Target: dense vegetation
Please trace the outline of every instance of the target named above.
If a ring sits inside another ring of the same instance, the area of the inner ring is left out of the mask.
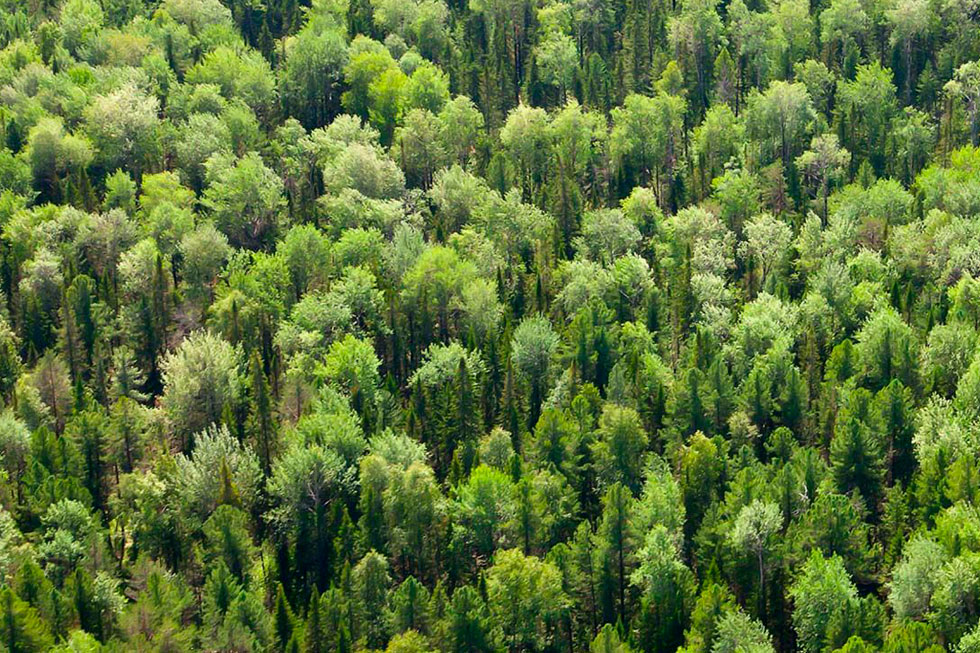
[[[971,0],[316,0],[0,0],[0,651],[43,651],[498,652],[980,652],[980,5]]]

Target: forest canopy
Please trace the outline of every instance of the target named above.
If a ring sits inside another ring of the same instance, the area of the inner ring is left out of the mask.
[[[0,651],[209,651],[447,653],[751,653],[980,653],[980,4],[966,0],[0,0]]]

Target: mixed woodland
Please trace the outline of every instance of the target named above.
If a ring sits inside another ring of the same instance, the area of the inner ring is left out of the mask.
[[[0,650],[15,653],[177,652],[600,653],[978,653],[980,641],[980,1],[953,0],[0,0]]]

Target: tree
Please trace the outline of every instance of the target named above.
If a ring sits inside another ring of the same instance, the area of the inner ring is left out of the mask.
[[[395,132],[395,142],[401,152],[402,164],[410,180],[426,191],[431,187],[436,170],[443,166],[445,155],[439,133],[439,126],[436,115],[426,109],[412,109],[404,116],[403,125]]]
[[[691,95],[695,101],[694,106],[699,114],[707,108],[709,101],[709,94],[712,87],[712,70],[719,46],[722,42],[723,24],[716,11],[717,3],[711,1],[691,3],[685,6],[679,15],[668,20],[668,36],[680,63],[685,71],[693,71],[695,79],[688,81],[688,87],[693,91]]]
[[[447,502],[440,492],[435,476],[431,468],[421,462],[414,462],[401,474],[397,474],[383,493],[383,499],[386,523],[390,534],[389,545],[394,558],[404,560],[404,566],[424,580],[434,572],[440,556],[439,546],[441,542],[443,523],[448,511]]]
[[[570,255],[571,242],[577,230],[577,219],[581,202],[586,199],[579,190],[585,181],[591,178],[594,167],[599,161],[606,136],[606,126],[599,113],[583,110],[579,104],[572,99],[553,118],[550,126],[552,155],[557,177],[553,181],[553,193],[558,204],[556,211],[566,256]]]
[[[801,83],[792,83],[781,81],[773,81],[764,93],[755,92],[748,98],[747,115],[747,135],[758,143],[760,162],[768,163],[779,160],[785,170],[790,169],[796,157],[802,152],[804,139],[812,132],[815,115],[812,100],[805,86]]]
[[[446,614],[449,650],[455,653],[470,651],[485,653],[496,650],[493,632],[493,622],[484,600],[476,589],[470,586],[463,586],[454,592]]]
[[[944,88],[947,95],[960,100],[964,103],[969,119],[971,144],[975,147],[980,143],[980,60],[961,64],[956,70],[953,79],[948,82]]]
[[[159,139],[159,103],[157,99],[144,93],[134,84],[127,84],[109,94],[98,96],[85,111],[85,128],[98,152],[98,157],[105,169],[125,168],[134,172],[138,180],[144,171],[152,171],[160,154],[161,145]]]
[[[738,153],[738,145],[744,137],[745,127],[737,118],[729,104],[715,104],[706,111],[703,121],[694,129],[692,143],[694,151],[693,158],[697,168],[697,181],[698,197],[704,197],[709,193],[714,179],[721,176],[725,171],[725,167]],[[728,50],[723,50],[721,56],[726,54]]]
[[[242,444],[230,434],[227,428],[223,426],[210,428],[196,436],[194,449],[189,455],[181,454],[176,459],[176,483],[178,495],[192,513],[205,520],[218,506],[227,503],[250,509],[258,499],[257,493],[262,481],[262,472],[258,458],[248,446]]]
[[[547,172],[549,124],[547,113],[542,109],[521,104],[509,113],[506,121],[500,132],[501,142],[514,160],[518,169],[523,201],[534,201]]]
[[[770,548],[770,538],[778,532],[782,525],[782,515],[778,505],[757,500],[741,508],[729,537],[733,545],[750,553],[756,557],[759,574],[759,613],[763,614],[766,600],[765,587],[765,571],[766,565],[765,558]]]
[[[635,251],[642,239],[642,235],[636,224],[619,209],[602,209],[594,211],[588,211],[582,217],[582,235],[574,240],[575,250],[605,265],[612,265],[621,257]]]
[[[627,178],[634,180],[640,185],[652,184],[661,207],[670,206],[672,194],[669,190],[673,184],[673,176],[680,159],[683,118],[686,108],[684,100],[678,96],[662,93],[653,98],[632,94],[625,99],[623,107],[612,110],[613,127],[610,136],[610,152],[614,162]]]
[[[390,53],[379,43],[360,34],[351,43],[348,50],[349,54],[347,63],[344,68],[344,78],[348,88],[342,95],[343,106],[351,113],[367,119],[369,104],[369,86],[386,71],[394,67],[395,63]]]
[[[956,649],[958,653],[975,653],[976,651],[980,651],[980,628],[975,628],[964,636],[960,641]]]
[[[875,396],[874,410],[880,415],[880,423],[885,436],[885,446],[887,477],[889,484],[894,478],[905,483],[911,477],[915,463],[911,453],[914,448],[912,444],[914,431],[913,402],[912,392],[895,379]]]
[[[341,30],[334,28],[322,28],[312,23],[294,35],[287,37],[283,47],[285,58],[279,78],[280,95],[285,111],[300,121],[305,128],[310,129],[322,126],[338,112],[340,99],[335,88],[342,77],[343,66],[347,63],[348,50]]]
[[[234,246],[257,248],[268,245],[274,237],[279,224],[281,210],[284,206],[282,182],[274,172],[266,167],[257,153],[251,152],[237,160],[229,161],[227,157],[220,156],[209,159],[206,165],[208,186],[201,201],[212,213],[217,228],[223,232]]]
[[[210,564],[223,563],[232,574],[243,584],[248,584],[251,566],[256,554],[248,529],[247,516],[238,507],[226,503],[218,506],[203,525],[205,544],[204,558]]]
[[[690,537],[697,529],[705,512],[718,494],[717,487],[724,472],[723,462],[719,458],[718,446],[700,432],[695,432],[680,453],[680,482],[687,519],[684,524],[685,538]]]
[[[355,607],[360,627],[358,631],[364,638],[368,646],[379,649],[387,640],[384,620],[380,617],[383,613],[386,603],[386,594],[390,580],[386,559],[375,551],[369,551],[354,568],[352,576],[355,594]]]
[[[634,409],[609,403],[604,409],[601,416],[596,440],[592,447],[600,477],[606,486],[610,486],[621,483],[634,494],[638,493],[641,485],[645,454],[648,443],[648,438],[639,416]]]
[[[928,34],[932,16],[928,4],[917,0],[905,0],[892,9],[886,12],[886,17],[893,26],[892,33],[890,39],[893,45],[901,44],[904,60],[904,94],[906,103],[911,103],[911,92],[914,75],[913,60],[913,53],[917,40]]]
[[[888,600],[898,617],[915,619],[924,617],[928,610],[932,597],[937,585],[939,571],[948,558],[947,554],[939,544],[922,536],[914,538],[906,544],[901,561],[895,566],[889,589]]]
[[[559,342],[558,336],[554,331],[549,320],[543,316],[532,316],[524,319],[514,331],[512,345],[511,359],[520,376],[528,383],[530,390],[530,409],[528,419],[528,425],[531,429],[537,422],[542,404],[552,357]]]
[[[937,586],[932,596],[930,621],[946,641],[959,641],[969,630],[972,624],[972,615],[975,611],[975,603],[980,583],[980,579],[970,565],[962,558],[954,558],[946,563],[940,570],[937,576]]]
[[[740,611],[730,611],[719,620],[717,628],[718,634],[712,649],[712,653],[736,653],[740,651],[757,651],[761,653],[774,653],[775,649],[772,644],[771,637],[762,624]]]
[[[486,581],[489,612],[501,629],[503,637],[509,647],[516,650],[542,650],[556,643],[559,618],[566,607],[567,598],[561,588],[559,572],[554,566],[533,556],[526,556],[516,549],[498,551],[495,557],[493,566],[487,572]]]
[[[213,84],[218,86],[222,94],[227,100],[240,99],[251,111],[260,116],[270,116],[275,98],[275,79],[269,64],[260,52],[246,48],[237,50],[227,45],[219,45],[204,56],[197,64],[187,71],[186,80],[193,84]]]
[[[26,604],[9,588],[4,588],[0,593],[0,638],[7,650],[13,653],[38,653],[49,649],[53,643],[50,633],[43,622],[39,618],[36,610]]]
[[[929,115],[912,107],[906,107],[901,115],[894,119],[890,135],[892,143],[890,157],[894,156],[892,172],[906,184],[910,184],[925,166],[935,146],[936,129]]]
[[[355,409],[366,419],[370,419],[373,414],[375,397],[380,381],[378,370],[379,362],[371,345],[367,342],[348,334],[343,340],[335,341],[330,348],[322,368],[324,378],[334,383],[349,395]]]
[[[395,635],[412,632],[430,632],[430,624],[429,602],[431,597],[426,587],[412,576],[410,576],[392,592],[391,601],[391,628]]]
[[[766,283],[778,265],[784,258],[792,238],[792,229],[783,221],[769,214],[764,213],[750,219],[745,226],[746,239],[741,248],[744,255],[757,262],[761,272],[759,284],[761,288],[767,288]]]
[[[87,178],[86,169],[93,160],[94,154],[91,141],[85,136],[66,133],[62,121],[56,118],[44,118],[31,128],[27,135],[27,143],[26,156],[30,166],[33,179],[33,187],[39,194],[40,200],[59,201],[65,192],[64,182],[69,181],[83,183]]]
[[[184,291],[190,300],[200,305],[202,310],[207,308],[213,300],[214,288],[219,272],[231,253],[227,237],[211,223],[204,223],[196,229],[185,234],[179,242],[178,250],[183,258],[182,269],[182,279],[184,286]]]
[[[805,651],[821,651],[828,639],[828,631],[833,619],[837,618],[843,611],[853,608],[857,601],[857,591],[847,574],[840,558],[835,556],[826,559],[820,551],[814,551],[804,565],[802,573],[790,589],[790,595],[794,602],[793,623],[798,639],[798,645]]]
[[[687,624],[687,617],[694,600],[694,578],[692,573],[682,562],[674,540],[663,526],[656,526],[646,534],[643,546],[637,554],[638,565],[631,575],[631,584],[642,592],[642,601],[638,616],[640,636],[646,651],[664,651],[675,650],[683,640],[684,629]]]
[[[0,462],[7,478],[15,484],[15,501],[20,502],[23,498],[22,482],[28,466],[31,450],[31,434],[27,426],[10,411],[4,411],[0,416]]]
[[[843,70],[849,59],[857,55],[855,48],[859,47],[856,39],[860,37],[867,24],[868,17],[860,3],[853,0],[833,0],[829,6],[820,14],[821,34],[821,40],[832,48],[831,53],[839,68]]]
[[[438,67],[427,62],[423,62],[412,71],[406,83],[404,91],[404,101],[406,109],[420,109],[429,112],[434,115],[440,113],[450,98],[448,77]]]
[[[271,389],[257,353],[253,353],[249,363],[251,379],[251,399],[254,407],[250,416],[255,440],[263,461],[263,468],[266,474],[270,473],[273,453],[277,448],[276,427],[276,421],[273,412]]]
[[[65,425],[65,435],[74,441],[83,459],[84,473],[83,481],[92,498],[93,508],[104,509],[106,500],[108,467],[106,458],[108,447],[107,434],[108,421],[103,413],[97,410],[77,411]]]
[[[890,632],[886,638],[884,650],[888,653],[902,653],[914,651],[921,651],[927,653],[939,653],[944,650],[933,630],[925,623],[913,621],[906,621]],[[965,640],[961,639],[961,643]]]
[[[199,331],[192,334],[175,350],[164,359],[162,366],[164,389],[162,404],[173,424],[175,431],[189,450],[193,445],[192,436],[210,425],[220,422],[225,405],[234,405],[238,400],[240,386],[243,382],[240,373],[240,351],[221,338],[206,331]]]
[[[599,569],[598,600],[603,621],[611,624],[618,619],[626,621],[630,613],[627,603],[629,577],[635,565],[637,535],[631,517],[634,501],[628,490],[622,485],[617,483],[611,486],[603,496],[601,521],[596,533],[597,565]]]
[[[218,154],[229,155],[232,149],[232,135],[228,125],[219,116],[208,113],[193,113],[188,119],[186,124],[182,127],[179,140],[176,146],[178,159],[188,185],[199,192],[204,188],[206,171],[205,164],[210,157]],[[170,202],[168,197],[164,202]]]
[[[392,637],[386,649],[386,653],[424,653],[430,650],[428,642],[424,636],[414,631],[409,631]]]
[[[323,184],[330,193],[340,195],[344,189],[351,189],[368,198],[385,200],[397,198],[404,190],[405,180],[404,174],[395,162],[383,154],[376,145],[355,142],[348,145],[338,154],[328,161],[323,170]],[[394,132],[394,123],[392,123],[389,139]]]
[[[472,155],[480,135],[484,127],[484,118],[472,100],[464,95],[457,95],[448,101],[439,113],[438,118],[440,125],[440,134],[445,150],[453,154],[459,164],[464,166]]]
[[[860,411],[861,407],[855,407],[854,412],[849,411],[841,415],[835,426],[834,435],[831,445],[831,462],[833,474],[838,490],[845,494],[856,489],[873,508],[880,497],[885,473],[885,457],[878,434],[871,429],[867,423],[854,413]],[[852,398],[855,404],[863,399]]]
[[[573,85],[579,59],[575,44],[572,38],[563,34],[553,34],[538,45],[535,50],[535,58],[542,71],[542,78],[544,82],[557,88],[559,100],[563,103],[567,102],[568,91]]]
[[[297,588],[307,591],[314,586],[328,585],[335,572],[334,540],[343,518],[336,514],[340,503],[351,495],[353,481],[341,456],[335,451],[318,444],[306,446],[296,443],[275,462],[268,484],[268,492],[276,501],[269,515],[285,532],[293,549],[292,560],[286,570],[296,575]]]
[[[592,642],[589,649],[590,653],[631,653],[632,649],[625,643],[621,639],[613,625],[609,624],[605,624]]]
[[[879,175],[884,169],[885,148],[889,126],[897,108],[895,88],[892,83],[892,75],[890,70],[883,68],[877,63],[859,66],[854,81],[842,83],[839,92],[838,113],[849,116],[848,127],[842,143],[856,156],[868,162]]]
[[[857,335],[858,342],[856,352],[861,363],[861,379],[869,387],[876,390],[885,386],[895,378],[908,387],[915,387],[917,380],[918,357],[917,346],[912,330],[902,319],[898,313],[889,308],[882,308],[869,317]]]
[[[389,145],[392,141],[396,126],[400,122],[405,103],[404,98],[409,78],[398,68],[388,68],[372,81],[368,87],[368,115],[371,123],[380,132],[380,141],[382,145]]]
[[[802,170],[811,183],[817,187],[818,195],[822,203],[822,218],[825,225],[829,219],[828,206],[829,188],[831,183],[841,177],[850,162],[850,154],[847,150],[840,147],[836,134],[824,134],[813,138],[811,142],[811,149],[799,156],[796,161],[797,166]]]
[[[71,388],[68,368],[63,359],[50,349],[38,362],[30,376],[30,382],[37,393],[41,403],[41,408],[45,413],[43,420],[50,426],[52,422],[57,431],[62,430],[70,414]]]
[[[456,506],[460,522],[466,529],[466,535],[471,545],[480,556],[490,556],[503,540],[515,508],[513,498],[513,483],[507,474],[502,471],[483,465],[472,470],[466,482],[457,489]]]

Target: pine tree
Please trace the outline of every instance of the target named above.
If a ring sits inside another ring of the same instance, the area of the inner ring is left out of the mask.
[[[103,413],[100,409],[82,409],[73,416],[66,427],[66,435],[74,441],[83,458],[84,470],[84,485],[91,495],[94,508],[100,510],[105,509],[107,483],[106,479],[109,424]]]
[[[733,409],[734,399],[734,389],[732,380],[724,361],[721,356],[717,356],[709,369],[707,381],[710,404],[709,410],[711,417],[713,432],[718,433],[724,433],[730,415]]]
[[[70,589],[74,604],[75,611],[78,616],[80,627],[102,641],[104,640],[102,617],[93,592],[92,578],[80,567],[71,578]]]
[[[262,364],[257,352],[253,352],[250,359],[251,383],[251,400],[248,404],[251,410],[251,423],[257,450],[259,454],[265,475],[271,474],[273,456],[275,452],[276,428],[276,421],[273,412],[271,393],[268,381],[262,368]]]
[[[359,506],[361,513],[359,524],[360,541],[367,550],[387,551],[384,527],[384,520],[385,514],[382,494],[374,485],[366,484],[362,488]]]
[[[502,413],[503,425],[511,434],[516,451],[521,452],[520,444],[522,440],[521,433],[519,411],[519,400],[516,395],[515,382],[512,365],[508,359],[505,377],[505,382],[503,394],[504,405]]]
[[[82,373],[82,366],[79,340],[76,331],[74,319],[70,311],[70,306],[67,291],[62,294],[62,313],[61,320],[63,325],[61,330],[62,336],[62,348],[69,367],[71,378],[75,380],[80,380]]]
[[[138,402],[146,402],[150,396],[139,389],[145,384],[145,377],[132,350],[124,345],[116,348],[113,354],[113,379],[111,391],[112,396],[116,398],[126,398]]]
[[[584,329],[579,329],[577,338],[575,364],[580,383],[585,383],[589,381],[590,365],[590,355],[586,333]]]
[[[673,359],[676,364],[680,356],[681,343],[687,332],[692,307],[693,297],[691,283],[691,248],[687,247],[684,253],[683,260],[676,267],[670,287],[671,291],[671,315],[672,347]]]
[[[66,298],[71,319],[75,326],[73,330],[76,334],[83,349],[86,364],[91,365],[93,358],[94,347],[98,336],[93,310],[93,296],[95,292],[95,282],[88,276],[81,274],[76,276],[68,289]]]
[[[315,585],[314,585],[307,608],[305,634],[305,640],[306,644],[305,653],[326,653],[330,650],[328,646],[327,632],[324,627],[322,616],[320,602],[320,596]]]
[[[449,645],[448,650],[452,653],[489,653],[497,649],[493,645],[491,630],[493,626],[490,620],[484,599],[479,592],[470,586],[463,586],[454,592],[447,612],[448,630],[447,637]]]
[[[295,637],[295,617],[286,597],[284,589],[281,583],[277,583],[275,609],[274,617],[275,623],[275,635],[278,649],[286,653],[291,645],[298,647],[298,642]]]
[[[497,339],[493,333],[486,335],[486,346],[483,351],[487,367],[486,381],[483,385],[482,400],[484,424],[493,425],[496,421],[501,394],[501,377],[500,362],[497,347]]]
[[[0,590],[0,642],[9,653],[39,653],[47,650],[52,646],[53,641],[50,633],[38,615],[36,610],[18,598],[10,588]]]
[[[337,635],[337,644],[336,649],[337,653],[351,653],[353,649],[352,648],[351,638],[347,626],[343,624],[339,629]]]
[[[465,358],[461,356],[455,379],[455,400],[452,412],[454,417],[450,433],[451,441],[445,444],[446,451],[452,456],[456,448],[478,437],[482,429],[476,395],[473,388],[473,383]]]
[[[794,431],[798,429],[806,409],[806,391],[802,377],[794,365],[789,371],[780,399],[780,422]]]
[[[241,500],[238,489],[235,485],[227,460],[223,458],[218,472],[220,481],[220,493],[217,499],[217,505],[227,505],[241,508]]]
[[[595,337],[593,346],[595,353],[595,365],[594,382],[600,393],[604,395],[606,386],[612,367],[612,357],[611,348],[605,327],[600,327]]]
[[[627,590],[629,578],[634,563],[633,559],[635,535],[631,521],[631,514],[634,502],[628,490],[618,482],[610,487],[603,499],[603,508],[602,521],[596,534],[597,548],[600,556],[599,583],[599,601],[603,622],[613,623],[620,619],[625,623],[630,619],[627,603]]]
[[[830,450],[830,457],[834,479],[840,492],[846,493],[856,489],[873,510],[881,494],[884,475],[884,456],[877,438],[870,428],[855,415],[851,415],[836,426]]]
[[[915,431],[915,424],[913,412],[913,400],[911,391],[896,379],[879,392],[875,399],[875,404],[881,423],[886,442],[885,452],[886,476],[887,484],[890,485],[894,479],[906,485],[912,476],[916,463],[912,439]]]

